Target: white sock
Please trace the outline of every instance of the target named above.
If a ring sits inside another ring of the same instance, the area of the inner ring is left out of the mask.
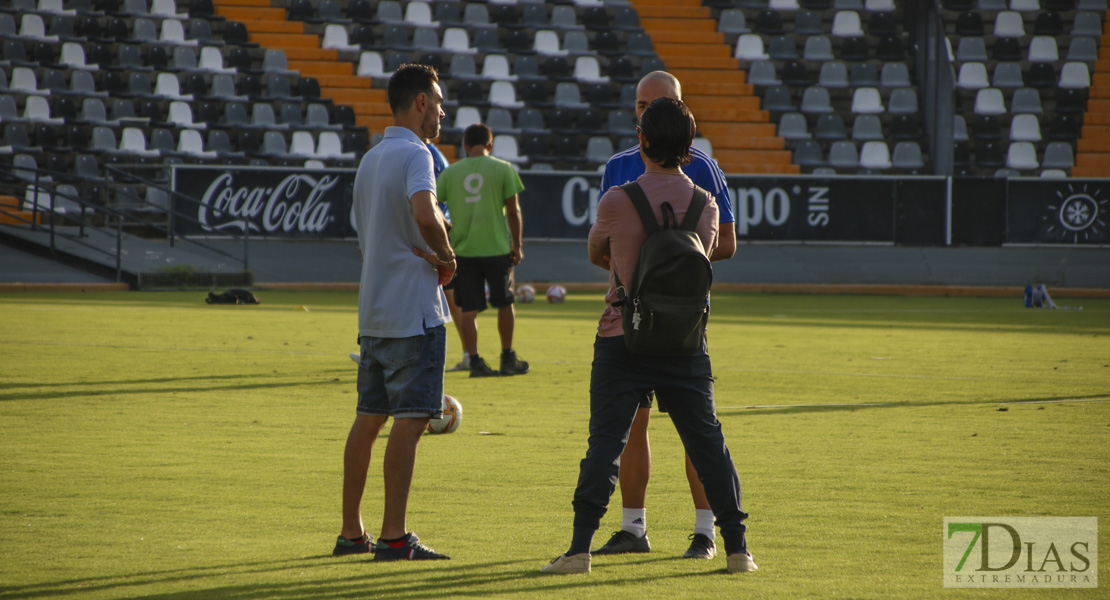
[[[462,362],[469,363],[469,357],[470,355],[466,352],[464,351],[462,359]]]
[[[633,509],[629,508],[622,508],[622,523],[621,530],[631,532],[638,537],[643,537],[646,533],[646,508]]]
[[[694,529],[694,533],[706,535],[710,540],[715,540],[715,526],[714,528],[715,519],[712,510],[706,509],[695,509],[695,513],[696,519]]]

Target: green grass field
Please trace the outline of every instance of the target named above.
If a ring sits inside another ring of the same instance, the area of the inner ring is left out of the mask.
[[[1098,590],[953,590],[942,588],[942,519],[947,516],[1096,516],[1103,520],[1099,540],[1107,548],[1110,505],[1110,301],[1056,299],[1084,311],[1024,310],[1019,299],[715,294],[710,330],[719,415],[743,483],[751,549],[761,569],[752,574],[726,575],[723,556],[709,562],[681,560],[694,520],[677,436],[663,414],[652,418],[653,479],[647,495],[651,554],[596,558],[590,576],[542,576],[537,570],[570,542],[572,488],[586,447],[591,346],[602,295],[573,293],[563,305],[519,305],[516,346],[533,373],[503,380],[475,380],[449,372],[446,387],[465,407],[460,431],[422,440],[408,522],[429,545],[454,557],[447,563],[376,564],[362,557],[333,558],[329,555],[340,524],[341,454],[355,405],[356,293],[259,291],[260,306],[207,306],[202,293],[0,294],[0,598],[598,598],[1102,598]],[[373,462],[364,512],[371,534],[379,529],[381,456]],[[619,527],[620,492],[615,493],[595,546]],[[481,316],[481,349],[496,354],[495,318]],[[448,360],[457,361],[461,351],[451,330]],[[1103,559],[1098,572],[1105,588],[1110,560]]]

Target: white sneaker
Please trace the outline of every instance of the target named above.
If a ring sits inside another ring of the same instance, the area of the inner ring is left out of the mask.
[[[469,372],[470,368],[470,363],[468,355],[464,354],[462,360],[457,364],[446,369],[449,372],[455,372],[464,371]]]
[[[750,553],[736,553],[727,556],[727,570],[729,573],[746,572],[757,571],[758,567],[754,562],[754,560]]]
[[[558,556],[549,563],[541,568],[541,572],[555,574],[570,574],[587,573],[591,572],[591,556],[589,552],[585,552],[569,556],[562,554]]]
[[[356,363],[360,363],[360,354],[358,353],[353,352],[349,354],[349,355],[352,361]]]

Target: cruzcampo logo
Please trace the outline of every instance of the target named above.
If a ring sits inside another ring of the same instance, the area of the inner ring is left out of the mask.
[[[1067,588],[1097,588],[1097,517],[945,517],[944,522],[944,587]]]

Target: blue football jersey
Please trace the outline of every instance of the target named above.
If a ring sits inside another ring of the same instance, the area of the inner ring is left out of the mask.
[[[710,192],[715,197],[719,210],[719,223],[731,223],[735,221],[730,195],[724,175],[715,161],[697,148],[691,148],[692,163],[682,167],[682,171],[697,185]],[[609,188],[633,181],[645,172],[645,166],[639,151],[639,145],[615,154],[607,163],[602,178],[600,191],[603,195]]]
[[[432,156],[433,160],[434,175],[437,179],[441,172],[449,166],[449,163],[445,156],[441,153],[434,143],[425,143]],[[438,202],[439,207],[444,214],[447,220],[450,221],[451,217],[446,203]]]

